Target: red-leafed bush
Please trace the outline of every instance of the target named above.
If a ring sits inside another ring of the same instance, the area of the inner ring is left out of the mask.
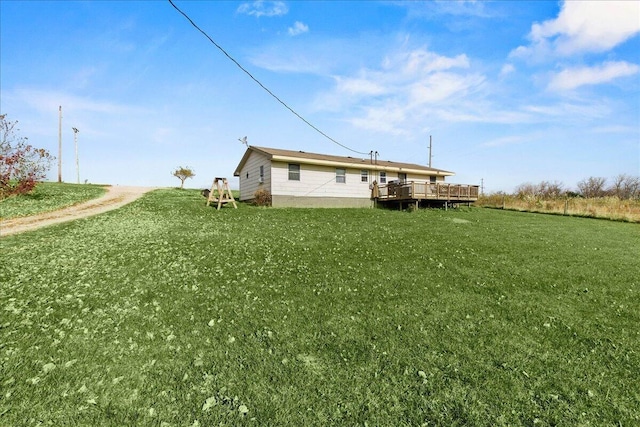
[[[0,201],[10,196],[29,193],[34,189],[38,182],[44,179],[53,159],[47,150],[30,145],[27,138],[19,136],[19,131],[16,127],[17,121],[9,122],[3,113],[0,117]]]

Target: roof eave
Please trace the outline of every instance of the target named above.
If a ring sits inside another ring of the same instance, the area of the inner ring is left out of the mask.
[[[452,172],[432,168],[430,169],[421,169],[407,168],[400,166],[374,164],[362,162],[362,159],[354,159],[355,161],[351,162],[345,161],[345,162],[329,160],[316,159],[312,159],[300,156],[300,157],[277,155],[274,155],[270,158],[274,161],[287,162],[297,162],[307,164],[323,166],[352,167],[357,167],[361,169],[380,171],[393,172],[410,173],[422,175],[451,176],[456,175]]]

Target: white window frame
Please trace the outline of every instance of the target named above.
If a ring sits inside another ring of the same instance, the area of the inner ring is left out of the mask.
[[[361,183],[368,183],[369,181],[369,170],[361,170]]]
[[[380,184],[386,184],[387,180],[386,173],[385,171],[380,171],[379,180],[380,178]]]
[[[288,164],[288,180],[291,181],[300,181],[301,179],[301,171],[300,164],[290,164],[292,163]]]
[[[346,182],[346,169],[342,168],[336,168],[336,183],[343,184],[347,183]]]

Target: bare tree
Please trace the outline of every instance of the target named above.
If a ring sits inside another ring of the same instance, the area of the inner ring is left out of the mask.
[[[184,167],[180,166],[171,174],[181,180],[181,184],[180,188],[182,189],[184,185],[185,180],[189,178],[191,178],[195,176],[195,174],[193,170],[187,166],[188,167]]]
[[[565,193],[564,186],[561,182],[556,181],[552,182],[547,181],[543,181],[538,184],[524,183],[516,187],[515,192],[516,196],[520,198],[537,197],[548,199],[556,198],[561,196]]]
[[[515,195],[520,198],[533,197],[535,197],[537,193],[537,189],[535,185],[531,183],[527,182],[528,183],[523,183],[519,185],[515,188]]]
[[[590,177],[585,179],[578,182],[577,186],[579,191],[584,197],[591,198],[598,197],[602,197],[606,195],[606,178],[600,177]]]
[[[549,181],[542,181],[538,186],[539,194],[543,197],[547,199],[552,199],[560,197],[565,193],[564,184],[558,181],[551,182]]]
[[[613,182],[608,191],[613,195],[621,199],[633,199],[640,198],[640,177],[627,175],[628,174],[620,174],[613,179]]]

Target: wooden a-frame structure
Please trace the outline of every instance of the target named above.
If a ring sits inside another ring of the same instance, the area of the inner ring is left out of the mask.
[[[207,206],[210,206],[211,202],[217,202],[217,210],[220,210],[221,206],[229,202],[233,203],[234,208],[237,209],[237,206],[234,198],[229,188],[227,179],[225,178],[216,177],[213,182],[207,201]]]

